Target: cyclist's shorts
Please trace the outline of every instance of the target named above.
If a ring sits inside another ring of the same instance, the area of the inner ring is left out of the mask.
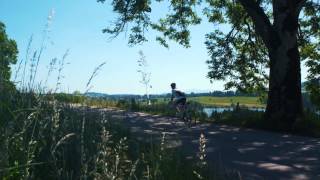
[[[180,98],[175,101],[174,102],[175,105],[179,105],[180,104],[185,105],[186,103],[186,98],[184,97],[182,98]]]

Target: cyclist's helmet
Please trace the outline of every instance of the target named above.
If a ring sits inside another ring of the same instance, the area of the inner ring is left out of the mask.
[[[176,83],[171,83],[170,85],[172,89],[175,89],[176,87]]]

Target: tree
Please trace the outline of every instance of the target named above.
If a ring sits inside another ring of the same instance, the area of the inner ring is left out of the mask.
[[[73,95],[79,96],[82,95],[80,91],[79,90],[75,90],[73,93]]]
[[[15,41],[8,38],[5,29],[5,25],[0,21],[0,133],[0,145],[1,143],[0,152],[1,154],[0,159],[0,167],[6,167],[8,162],[7,145],[7,139],[5,138],[7,130],[7,123],[13,118],[12,114],[12,110],[13,104],[12,105],[13,95],[15,91],[14,84],[10,80],[11,73],[10,66],[11,64],[15,64],[17,60],[17,56],[18,50]]]
[[[226,89],[234,87],[245,92],[268,92],[268,97],[265,118],[272,121],[282,127],[289,129],[295,121],[303,117],[303,113],[301,89],[301,61],[306,59],[311,79],[319,74],[320,58],[320,24],[320,4],[314,0],[209,0],[203,2],[199,0],[170,0],[169,12],[165,18],[161,18],[158,22],[152,22],[150,17],[151,11],[151,0],[112,0],[113,12],[118,13],[118,18],[113,25],[102,31],[115,37],[129,27],[131,31],[129,38],[129,44],[138,44],[147,40],[144,35],[148,28],[161,32],[162,36],[155,39],[168,48],[167,40],[173,40],[184,46],[189,47],[190,32],[188,27],[199,24],[201,20],[197,13],[197,7],[205,7],[203,11],[210,23],[227,26],[230,31],[226,32],[220,30],[220,26],[216,26],[212,32],[206,35],[206,44],[210,58],[207,62],[210,69],[208,76],[211,80],[227,80]],[[99,3],[106,0],[98,0]],[[164,0],[156,0],[160,3]]]
[[[313,76],[311,80],[306,82],[306,89],[308,90],[310,99],[313,105],[315,105],[316,109],[319,110],[320,110],[320,78],[315,78]]]
[[[15,41],[8,38],[5,30],[5,26],[1,21],[0,23],[0,94],[3,94],[7,88],[12,87],[13,87],[13,85],[10,81],[11,74],[11,70],[10,66],[11,64],[15,64],[17,61],[17,56],[18,52],[16,43]]]
[[[139,70],[138,68],[138,73],[140,73],[141,77],[140,83],[144,85],[148,104],[149,105],[151,104],[149,96],[149,88],[151,88],[150,82],[150,78],[151,74],[148,70],[148,64],[145,56],[143,52],[143,51],[140,50],[139,53],[140,58],[139,58],[138,62]]]

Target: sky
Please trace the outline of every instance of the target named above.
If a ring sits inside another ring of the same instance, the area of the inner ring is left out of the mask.
[[[142,50],[149,64],[148,68],[151,73],[151,94],[170,93],[170,82],[176,82],[178,88],[185,91],[204,91],[223,90],[223,81],[210,81],[206,76],[208,69],[206,62],[209,58],[204,42],[206,33],[212,32],[213,24],[204,23],[191,28],[191,48],[186,49],[175,43],[169,43],[169,49],[165,48],[155,41],[155,32],[147,32],[148,42],[132,47],[128,46],[127,34],[123,33],[110,42],[108,34],[102,34],[102,29],[108,26],[117,17],[108,3],[104,4],[98,3],[94,0],[16,0],[0,0],[0,19],[6,26],[6,31],[10,38],[16,40],[19,51],[19,60],[25,59],[29,40],[33,36],[30,51],[40,50],[49,14],[53,14],[49,27],[48,38],[44,41],[45,47],[40,60],[36,79],[36,83],[44,82],[47,77],[49,63],[54,58],[62,59],[63,55],[68,51],[62,71],[61,85],[58,86],[60,91],[71,93],[76,90],[83,92],[87,90],[86,85],[95,68],[101,63],[106,62],[97,75],[93,78],[91,91],[112,94],[145,94],[144,86],[140,83],[141,77],[137,71],[138,67],[139,50]],[[49,76],[48,87],[55,89],[57,84],[58,68]],[[156,11],[151,18],[156,19],[163,15],[167,7],[164,5],[152,10]],[[302,68],[302,78],[305,79],[305,68]],[[13,76],[17,66],[13,66]]]

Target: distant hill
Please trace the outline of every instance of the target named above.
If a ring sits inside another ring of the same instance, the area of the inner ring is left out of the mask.
[[[109,94],[94,92],[90,92],[83,94],[88,97],[98,97],[96,98],[101,97],[107,97],[108,95]]]
[[[85,96],[95,98],[103,98],[114,99],[129,98],[139,98],[144,97],[140,95],[130,94],[110,94],[112,95],[108,94],[95,92],[89,92],[85,94]]]

